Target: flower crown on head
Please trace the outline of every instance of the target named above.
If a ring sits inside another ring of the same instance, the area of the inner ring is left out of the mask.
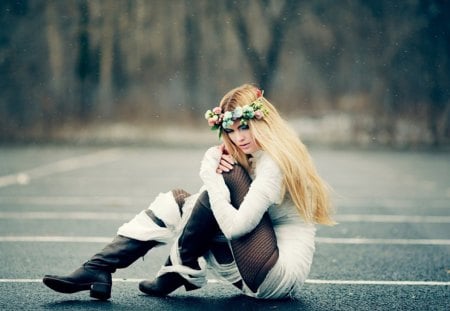
[[[227,111],[223,113],[221,107],[216,107],[211,110],[208,110],[205,114],[205,118],[212,130],[229,129],[233,124],[235,120],[240,119],[240,125],[247,125],[249,119],[255,119],[259,120],[263,118],[268,115],[269,111],[265,108],[262,101],[263,97],[264,91],[257,89],[257,99],[249,104],[242,107],[237,107],[232,111]],[[219,131],[219,138],[221,135],[222,131]]]

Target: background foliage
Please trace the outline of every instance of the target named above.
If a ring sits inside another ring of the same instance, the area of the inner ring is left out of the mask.
[[[356,138],[355,133],[363,132],[367,137],[388,144],[398,143],[440,145],[450,142],[450,1],[440,0],[367,1],[361,0],[317,0],[313,1],[277,0],[225,1],[193,0],[46,0],[2,0],[0,6],[0,140],[18,140],[33,136],[49,137],[64,124],[86,125],[102,123],[127,122],[139,124],[191,126],[201,120],[205,109],[215,106],[224,92],[244,82],[255,82],[265,89],[267,96],[291,119],[308,116],[319,118],[328,115],[346,115],[351,121],[348,136]]]

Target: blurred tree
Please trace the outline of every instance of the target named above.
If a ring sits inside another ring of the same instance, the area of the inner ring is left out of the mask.
[[[378,99],[378,105],[374,105],[374,110],[380,117],[371,132],[376,138],[383,131],[388,134],[389,143],[393,143],[396,130],[396,121],[408,107],[412,99],[410,95],[415,91],[411,89],[412,83],[403,83],[410,78],[406,68],[413,67],[414,57],[412,59],[408,44],[411,37],[418,31],[419,23],[411,23],[411,17],[414,13],[415,7],[411,2],[399,2],[380,1],[376,2],[361,2],[362,10],[367,18],[368,24],[368,29],[363,25],[359,25],[360,29],[366,29],[370,39],[365,45],[366,53],[365,57],[373,71],[371,94],[373,102]],[[365,38],[361,36],[359,41],[362,46]]]
[[[297,15],[298,0],[290,0],[276,1],[275,5],[282,5],[278,12],[274,13],[275,9],[270,6],[275,4],[269,0],[252,1],[253,4],[257,4],[260,8],[249,7],[249,1],[241,1],[237,2],[227,1],[227,8],[234,22],[233,24],[240,46],[242,52],[246,58],[252,70],[253,76],[257,83],[268,92],[270,92],[272,85],[279,63],[284,41],[289,31],[289,26],[294,22]],[[257,47],[263,38],[254,33],[260,28],[265,28],[269,35],[266,46],[261,47],[262,51],[258,51]],[[258,9],[261,11],[261,16],[250,19],[251,11]]]
[[[100,50],[99,72],[98,100],[96,104],[96,109],[99,117],[107,119],[111,117],[113,113],[113,81],[114,51],[115,40],[120,40],[115,36],[117,29],[117,18],[121,11],[117,9],[121,4],[116,2],[115,3],[99,2],[100,8],[102,11],[100,31],[100,41],[99,52]]]
[[[431,134],[433,144],[450,143],[450,92],[449,1],[440,0],[370,1],[340,1],[318,0],[312,1],[278,0],[212,1],[204,0],[112,0],[108,1],[96,0],[5,0],[0,3],[0,138],[19,137],[23,135],[50,135],[53,127],[68,121],[73,122],[102,120],[109,122],[121,120],[168,124],[163,118],[191,121],[216,102],[225,90],[244,82],[253,81],[262,86],[279,107],[293,116],[306,112],[315,114],[342,112],[356,117],[364,114],[366,118],[355,117],[352,122],[369,119],[361,128],[373,137],[390,136],[392,142],[396,143],[400,122],[411,121],[409,126],[424,130],[419,139],[427,140]]]
[[[43,121],[43,110],[52,112],[54,107],[48,97],[48,88],[44,82],[48,77],[47,59],[45,59],[45,66],[40,65],[42,55],[36,51],[46,51],[46,43],[44,39],[44,34],[41,30],[45,24],[45,18],[41,12],[46,11],[43,2],[22,1],[0,1],[0,113],[1,130],[8,135],[17,132],[20,136],[20,129]]]
[[[98,70],[93,62],[90,39],[89,28],[89,23],[90,17],[89,6],[87,0],[79,1],[79,6],[78,8],[80,13],[78,33],[78,59],[76,69],[77,76],[80,82],[80,101],[79,116],[81,120],[86,120],[90,118],[92,111],[92,97],[91,95],[92,87],[91,83],[95,74]]]
[[[202,56],[202,51],[200,47],[202,44],[200,29],[200,20],[198,14],[199,12],[198,1],[192,0],[185,0],[185,4],[186,8],[185,12],[185,34],[184,38],[185,42],[185,55],[184,59],[185,63],[184,65],[186,73],[185,75],[186,91],[186,103],[192,107],[193,103],[195,103],[199,97],[199,91],[200,63]],[[194,111],[188,108],[189,109],[181,109],[182,113],[185,113],[185,116],[189,118],[195,118]]]
[[[421,75],[425,84],[427,89],[426,100],[430,103],[428,123],[433,139],[433,145],[437,146],[441,144],[442,138],[450,136],[450,62],[449,58],[450,54],[450,1],[442,0],[421,0],[416,14],[424,23],[424,27],[417,33],[417,37],[412,40],[411,45],[417,45],[420,53],[423,57],[420,66]]]
[[[19,79],[16,64],[18,61],[16,58],[18,54],[18,48],[11,35],[18,27],[21,21],[26,18],[29,9],[27,1],[18,1],[8,0],[0,2],[0,87],[2,102],[0,113],[0,121],[2,125],[0,130],[8,134],[13,131],[19,126],[24,124],[25,120],[25,115],[26,105],[24,99],[21,98],[23,94],[16,94],[19,96],[14,96],[14,93],[7,90],[17,89],[17,84]]]

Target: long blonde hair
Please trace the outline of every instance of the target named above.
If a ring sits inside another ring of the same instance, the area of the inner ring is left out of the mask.
[[[283,192],[289,194],[300,214],[306,222],[330,225],[336,224],[331,217],[331,206],[329,198],[329,188],[318,174],[306,147],[284,119],[280,115],[272,104],[266,99],[262,97],[262,102],[268,113],[263,119],[259,120],[252,119],[248,121],[250,130],[256,142],[279,166],[283,173]],[[222,99],[220,103],[223,112],[232,111],[237,107],[249,104],[257,99],[259,90],[251,84],[245,84],[228,92]],[[248,156],[234,145],[226,133],[222,133],[223,140],[228,151],[240,164],[249,169],[250,165]]]

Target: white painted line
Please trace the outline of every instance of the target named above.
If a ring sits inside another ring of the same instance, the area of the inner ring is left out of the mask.
[[[2,204],[5,205],[23,204],[30,205],[56,205],[60,206],[65,205],[87,205],[91,206],[96,205],[130,205],[143,204],[145,205],[149,203],[149,198],[123,197],[100,197],[96,196],[88,197],[75,197],[41,196],[13,197],[9,197],[3,196],[1,199]]]
[[[380,239],[358,238],[337,238],[317,237],[315,242],[326,244],[352,244],[356,245],[360,244],[375,244],[398,245],[450,245],[450,240],[444,239]]]
[[[407,215],[393,215],[357,214],[341,214],[336,216],[336,220],[340,223],[348,222],[381,223],[438,223],[445,224],[450,223],[450,216],[429,216]]]
[[[307,284],[330,285],[373,285],[396,286],[450,286],[450,282],[438,281],[412,281],[408,280],[404,281],[374,280],[328,280],[312,279],[308,279],[304,282]],[[0,279],[0,283],[38,283],[42,282],[42,279]],[[140,282],[145,279],[129,278],[126,279],[122,278],[113,278],[112,281],[122,283],[136,283]],[[226,283],[220,280],[214,279],[209,279],[207,283]]]
[[[376,245],[378,244],[385,245],[450,245],[450,240],[440,239],[376,239],[354,238],[337,238],[317,237],[315,242],[325,244],[338,244],[361,245],[367,244],[370,245]],[[114,237],[76,236],[0,236],[0,242],[61,242],[84,243],[109,243]]]
[[[0,219],[75,219],[98,220],[125,220],[130,219],[135,216],[135,213],[102,212],[40,212],[34,211],[32,212],[0,212]],[[342,214],[335,217],[339,223],[353,222],[374,223],[415,223],[438,224],[450,224],[450,216],[425,216],[403,215],[386,215]],[[97,200],[93,199],[89,200],[89,204],[98,203]]]
[[[400,281],[378,280],[325,280],[309,279],[304,283],[311,284],[320,284],[343,285],[389,285],[410,286],[449,286],[450,282],[432,281]]]
[[[92,204],[93,201],[100,204],[108,204],[112,203],[127,204],[135,203],[137,201],[147,200],[147,198],[141,198],[121,196],[83,197],[78,197],[56,196],[52,197],[46,196],[30,196],[24,197],[6,196],[6,195],[1,198],[3,203],[12,204],[46,204],[55,205]],[[352,203],[345,202],[337,203],[337,209],[342,211],[347,208],[374,207],[382,207],[397,210],[405,210],[409,208],[416,209],[420,208],[420,204],[417,203],[417,200],[404,200],[398,199],[400,207],[389,206],[393,204],[387,204],[383,201],[377,201],[374,204],[373,199],[370,200],[363,200]],[[427,208],[442,208],[447,209],[450,205],[450,199],[428,199],[426,204]],[[13,179],[17,180],[17,174],[13,174]],[[340,213],[336,216],[339,217]]]
[[[137,213],[128,213],[106,212],[0,212],[0,219],[22,219],[45,220],[49,220],[53,219],[60,220],[127,220],[133,218]]]
[[[84,243],[108,243],[112,241],[114,237],[84,237],[76,236],[78,237],[64,236],[0,236],[0,242],[61,242]]]
[[[44,165],[28,170],[0,177],[0,188],[17,184],[28,184],[30,180],[75,170],[86,167],[90,167],[105,163],[114,161],[120,158],[120,155],[117,149],[109,149],[89,154],[65,159],[52,163]]]
[[[335,201],[339,209],[346,208],[358,208],[364,206],[368,206],[377,208],[379,207],[391,209],[398,209],[417,208],[422,205],[428,208],[448,208],[450,205],[450,198],[429,198],[425,199],[417,198],[387,198],[387,199],[368,197],[361,197],[359,198],[343,198],[345,199],[336,198]]]
[[[0,279],[0,283],[31,283],[42,282],[42,279]]]

